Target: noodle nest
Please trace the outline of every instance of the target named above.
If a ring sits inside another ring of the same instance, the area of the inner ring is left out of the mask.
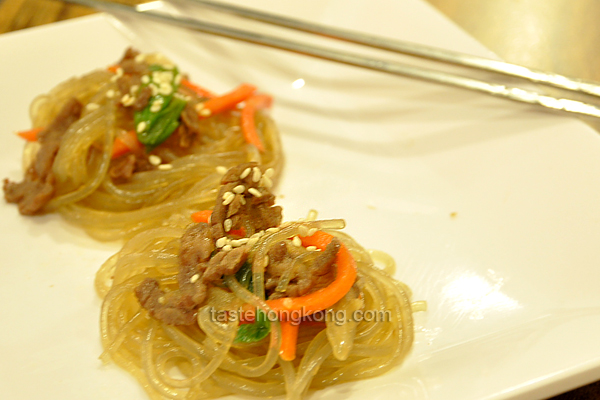
[[[69,99],[75,98],[84,105],[81,118],[71,125],[64,135],[52,167],[56,180],[54,197],[44,207],[43,212],[57,212],[70,222],[83,228],[93,237],[100,240],[111,240],[130,237],[143,230],[162,226],[172,214],[208,209],[214,202],[222,173],[217,172],[218,167],[230,168],[241,163],[253,161],[274,169],[274,182],[279,176],[284,161],[278,131],[273,121],[262,110],[256,111],[255,122],[257,132],[265,148],[262,153],[245,141],[240,129],[240,114],[238,110],[227,111],[200,120],[202,139],[187,155],[168,157],[169,169],[154,169],[136,173],[126,182],[115,182],[109,174],[112,147],[119,130],[119,109],[121,100],[114,74],[105,68],[65,81],[46,94],[38,96],[31,104],[30,115],[34,127],[48,126]],[[26,144],[22,162],[26,170],[34,159],[39,147],[37,141]],[[165,57],[158,54],[149,54],[144,56],[146,62],[161,65],[172,65]],[[189,91],[186,96],[195,97]]]
[[[274,243],[315,228],[337,237],[350,252],[357,265],[357,279],[353,288],[360,296],[348,294],[324,313],[320,322],[300,325],[296,358],[292,361],[284,361],[277,355],[282,337],[278,321],[272,321],[270,335],[258,343],[242,344],[233,341],[239,324],[235,320],[217,321],[211,315],[212,310],[236,310],[241,304],[249,303],[269,313],[266,302],[240,286],[233,276],[225,276],[225,285],[210,288],[206,303],[198,310],[198,324],[182,327],[168,325],[151,317],[140,305],[134,293],[135,288],[146,278],[155,278],[166,291],[177,290],[179,240],[188,225],[188,218],[171,218],[169,226],[146,231],[133,238],[101,267],[96,278],[96,289],[103,301],[101,316],[101,335],[104,351],[101,358],[106,362],[114,362],[132,374],[141,384],[152,399],[204,399],[233,394],[263,397],[284,395],[289,399],[301,399],[308,390],[321,389],[331,385],[380,375],[401,363],[410,350],[413,340],[413,311],[424,308],[418,303],[411,303],[411,292],[406,285],[392,278],[395,266],[393,259],[381,252],[372,253],[364,249],[349,236],[337,230],[345,225],[342,220],[293,222],[277,233],[264,234],[251,250],[256,261],[258,252],[267,251]],[[363,319],[351,318],[361,314]]]

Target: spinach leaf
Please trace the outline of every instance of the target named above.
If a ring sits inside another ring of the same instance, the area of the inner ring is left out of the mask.
[[[150,97],[148,104],[143,110],[134,112],[134,121],[136,128],[143,122],[144,129],[140,132],[137,132],[138,140],[145,145],[150,150],[164,142],[177,128],[179,124],[179,118],[187,103],[185,100],[175,96],[179,86],[176,82],[176,78],[178,74],[177,68],[172,69],[168,69],[154,63],[150,68],[151,74],[147,76],[150,78],[143,86],[154,85],[158,87],[165,84],[169,85],[172,90],[166,91],[170,94],[157,93]],[[171,72],[166,76],[173,75],[169,82],[165,82],[163,77],[161,82],[154,82],[155,77],[154,72]],[[160,107],[155,106],[160,103]]]
[[[250,262],[246,261],[240,268],[235,275],[236,280],[244,287],[251,292],[253,292],[252,271],[252,267]]]
[[[267,317],[266,313],[260,310],[257,310],[255,320],[252,324],[246,324],[239,326],[237,334],[234,340],[235,343],[251,343],[259,341],[265,338],[269,334],[270,330],[270,322]]]
[[[171,96],[170,101],[163,103],[163,108],[157,112],[150,111],[150,105],[141,111],[139,117],[135,118],[136,122],[136,126],[143,121],[146,123],[146,130],[137,133],[139,141],[145,145],[150,149],[159,145],[165,141],[175,130],[179,124],[179,118],[181,113],[187,104],[185,100]],[[159,94],[153,97],[161,97]]]
[[[253,323],[240,325],[238,329],[237,335],[234,341],[237,343],[251,343],[259,341],[265,338],[270,332],[270,322],[264,312],[258,309],[255,314],[255,320]],[[252,266],[250,262],[246,261],[238,271],[236,272],[235,277],[241,285],[250,291],[253,292],[252,271]]]

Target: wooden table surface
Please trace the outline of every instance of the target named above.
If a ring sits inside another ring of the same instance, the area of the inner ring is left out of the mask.
[[[600,50],[600,23],[600,1],[595,0],[426,0],[486,46],[507,61],[532,67],[540,68],[585,79],[600,81]],[[91,14],[95,11],[82,6],[72,5],[53,0],[0,0],[0,34]],[[600,381],[552,398],[552,400],[600,400]],[[137,0],[117,0],[122,3],[134,4],[144,2]],[[594,124],[594,128],[600,131],[600,124]]]

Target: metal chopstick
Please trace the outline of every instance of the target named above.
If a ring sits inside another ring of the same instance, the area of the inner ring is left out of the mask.
[[[595,105],[572,99],[552,97],[533,91],[475,79],[438,71],[426,68],[407,65],[378,59],[368,58],[361,55],[283,39],[276,37],[197,20],[181,16],[177,17],[148,9],[135,7],[99,0],[64,0],[64,1],[94,8],[111,13],[135,14],[157,21],[205,33],[301,54],[354,66],[401,76],[420,79],[428,81],[476,91],[511,100],[538,105],[555,110],[600,118],[600,108]],[[210,2],[202,0],[194,0],[206,4]],[[586,82],[586,85],[595,86]]]
[[[259,11],[253,9],[207,0],[189,0],[194,3],[212,9],[242,17],[278,26],[362,45],[398,53],[492,72],[525,79],[538,83],[546,84],[564,89],[600,96],[600,84],[564,76],[546,71],[531,68],[496,60],[414,43],[387,38],[350,30],[333,27]]]

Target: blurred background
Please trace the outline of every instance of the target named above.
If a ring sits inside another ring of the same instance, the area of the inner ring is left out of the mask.
[[[504,60],[521,65],[543,69],[583,79],[600,81],[600,22],[600,0],[424,0],[436,8],[463,29]],[[0,34],[86,15],[93,14],[93,10],[52,0],[0,0]],[[555,397],[551,400],[600,400],[600,381],[579,389]],[[144,2],[136,0],[119,0],[119,2],[132,4]],[[591,124],[600,133],[600,122]]]

